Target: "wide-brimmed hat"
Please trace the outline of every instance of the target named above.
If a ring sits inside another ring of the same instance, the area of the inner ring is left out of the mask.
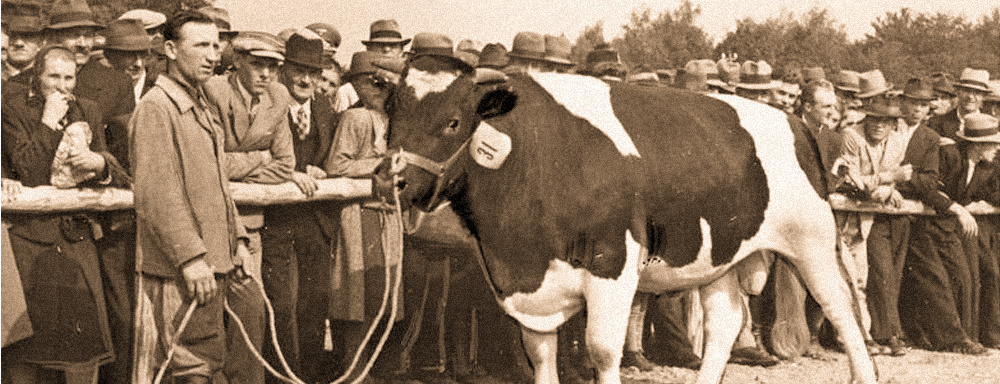
[[[45,27],[43,19],[41,15],[41,9],[40,5],[35,3],[9,2],[3,2],[1,7],[3,17],[0,21],[7,33],[38,33],[43,31]]]
[[[887,82],[883,74],[880,70],[877,69],[862,73],[859,77],[859,82],[860,90],[856,96],[858,99],[864,99],[880,95],[885,93],[892,89],[892,84]]]
[[[708,79],[707,81],[709,85],[715,86],[726,90],[731,93],[735,93],[736,88],[736,84],[740,82],[741,76],[741,65],[734,60],[727,58],[723,58],[716,62],[718,77],[717,79]]]
[[[454,55],[452,40],[446,35],[438,33],[422,32],[413,36],[413,43],[409,52],[408,52],[412,60],[424,56],[431,56],[440,58],[451,62],[466,70],[470,70],[475,67],[464,61]]]
[[[457,44],[453,55],[473,67],[477,67],[479,63],[479,59],[483,45],[481,41],[469,39],[463,39]]]
[[[321,37],[308,29],[301,31],[291,34],[285,43],[284,58],[285,62],[289,62],[316,69],[323,69],[322,57],[324,44]]]
[[[338,30],[332,25],[327,23],[318,22],[307,25],[305,28],[317,34],[328,45],[324,45],[324,50],[336,52],[340,45],[342,40],[342,37]]]
[[[869,103],[859,110],[866,115],[866,118],[870,117],[879,118],[899,118],[903,117],[902,111],[898,104],[885,99],[879,99],[878,101]]]
[[[900,96],[906,98],[928,101],[936,99],[933,87],[931,83],[920,78],[912,78],[907,81]]]
[[[545,40],[542,34],[534,32],[527,31],[517,33],[513,40],[512,47],[508,55],[510,57],[535,60],[544,60],[546,52],[545,49]]]
[[[54,30],[65,29],[79,27],[91,27],[98,28],[102,26],[97,23],[95,17],[90,8],[85,0],[56,0],[52,5],[49,18],[49,24],[45,29]]]
[[[141,20],[136,19],[118,19],[108,23],[103,33],[105,37],[105,42],[104,49],[108,50],[129,51],[146,51],[150,49],[152,44],[150,36],[146,32]]]
[[[276,36],[282,41],[287,42],[287,41],[290,37],[292,35],[298,32],[299,30],[295,28],[287,28],[280,31],[279,32]]]
[[[204,6],[196,11],[203,14],[212,20],[219,30],[220,36],[227,36],[232,37],[238,34],[238,31],[233,31],[231,27],[231,21],[229,13],[226,9],[212,6]]]
[[[572,43],[564,36],[545,35],[545,60],[551,63],[558,65],[569,66],[574,65],[570,59],[572,48]]]
[[[964,68],[957,83],[954,84],[955,87],[958,87],[986,92],[990,92],[989,85],[989,72],[985,70],[981,70],[969,68]]]
[[[831,81],[834,85],[835,89],[842,91],[842,92],[857,93],[861,92],[860,81],[860,73],[849,70],[842,70],[831,76]]]
[[[253,31],[241,31],[233,40],[231,45],[235,53],[236,52],[259,57],[272,58],[280,61],[285,60],[284,51],[284,44],[275,36],[267,32]]]
[[[983,113],[973,113],[964,116],[964,131],[957,132],[956,136],[961,139],[974,142],[985,142],[1000,143],[1000,129],[997,128],[1000,123],[996,117]]]
[[[360,51],[353,54],[349,69],[342,77],[345,82],[349,82],[362,75],[369,75],[378,73],[380,71],[389,71],[399,74],[405,66],[404,61],[398,58],[389,58],[374,52],[364,51]]]
[[[477,67],[482,68],[487,68],[500,69],[504,67],[508,64],[509,59],[507,56],[507,50],[503,44],[499,43],[491,43],[484,46],[479,56]]]
[[[678,70],[675,82],[675,86],[692,91],[704,93],[709,91],[708,86],[708,73],[710,69],[703,60],[690,60],[682,69]],[[713,62],[712,69],[717,71]]]
[[[756,90],[768,90],[780,86],[781,80],[772,80],[772,67],[764,61],[745,61],[741,68],[741,80],[737,84],[737,88]]]
[[[402,37],[401,30],[396,20],[392,19],[384,19],[382,20],[378,20],[370,24],[370,35],[369,40],[363,40],[362,44],[380,43],[407,45],[412,39]]]
[[[143,29],[148,30],[162,26],[167,21],[167,17],[162,13],[146,9],[135,9],[127,11],[118,17],[119,20],[129,19],[138,20],[142,23]]]
[[[827,79],[826,72],[822,67],[808,67],[801,70],[803,84],[807,83],[814,80],[823,79]]]

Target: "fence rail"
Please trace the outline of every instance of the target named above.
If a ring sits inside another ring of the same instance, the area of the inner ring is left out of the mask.
[[[102,211],[132,209],[132,193],[128,190],[112,188],[103,188],[59,189],[49,186],[32,188],[26,188],[14,199],[8,202],[5,195],[2,210],[6,212],[31,213],[42,213],[80,211]],[[307,197],[292,183],[273,185],[238,183],[229,183],[234,202],[242,206],[262,206],[288,204],[312,201],[347,200],[371,198],[371,180],[364,179],[337,178],[318,180],[319,188],[312,197]],[[889,207],[875,203],[854,201],[841,194],[831,194],[828,200],[834,210],[904,215],[935,215],[935,211],[917,201],[906,200],[900,208]],[[970,213],[978,215],[998,215],[1000,211],[997,207],[977,205],[969,208]]]

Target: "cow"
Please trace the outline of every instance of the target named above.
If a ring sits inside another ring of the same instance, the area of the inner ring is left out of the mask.
[[[388,147],[393,154],[377,171],[374,182],[378,194],[397,197],[404,208],[432,209],[447,199],[481,246],[481,265],[500,306],[521,324],[524,347],[535,370],[535,383],[557,383],[556,352],[558,326],[587,306],[586,344],[600,383],[619,383],[622,352],[632,298],[640,283],[672,290],[699,287],[705,312],[706,347],[698,383],[719,383],[742,320],[737,279],[726,271],[756,250],[765,249],[788,255],[844,340],[854,382],[876,383],[875,370],[849,307],[846,288],[835,263],[834,219],[827,203],[811,186],[797,162],[785,114],[761,104],[729,96],[710,97],[675,89],[606,84],[596,78],[547,72],[505,75],[493,70],[463,70],[428,55],[410,61],[386,106],[390,119]]]

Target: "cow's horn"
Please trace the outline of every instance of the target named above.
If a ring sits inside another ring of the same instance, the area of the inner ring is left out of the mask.
[[[507,75],[497,70],[488,68],[476,68],[474,82],[481,85],[485,84],[489,84],[502,83],[507,81],[508,79]]]

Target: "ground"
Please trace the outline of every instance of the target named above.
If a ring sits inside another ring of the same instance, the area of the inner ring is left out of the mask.
[[[904,357],[876,356],[875,360],[880,373],[880,383],[893,384],[973,384],[1000,383],[1000,350],[991,349],[989,354],[982,356],[974,356],[919,350],[913,349]],[[827,361],[805,358],[780,364],[771,368],[751,367],[729,364],[722,384],[771,383],[818,384],[843,384],[849,381],[849,371],[847,355],[829,352]],[[696,371],[686,369],[665,367],[651,372],[640,372],[634,368],[622,369],[623,384],[678,384],[695,382]]]

